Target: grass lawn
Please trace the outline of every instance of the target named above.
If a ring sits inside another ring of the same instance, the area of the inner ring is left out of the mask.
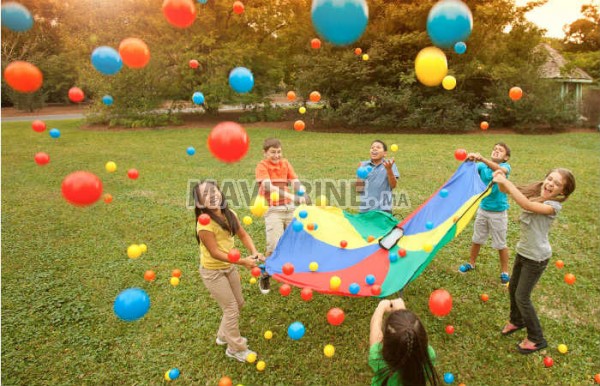
[[[59,140],[32,131],[29,123],[2,123],[2,385],[155,385],[163,383],[163,374],[173,366],[182,370],[177,383],[215,385],[226,374],[238,385],[368,385],[372,374],[367,364],[369,321],[378,299],[333,297],[316,294],[311,302],[302,302],[297,288],[285,299],[275,289],[265,297],[249,282],[250,272],[242,271],[245,305],[241,319],[241,330],[267,367],[264,372],[226,357],[214,341],[221,312],[204,287],[198,273],[199,255],[195,239],[193,212],[185,208],[188,179],[206,178],[253,179],[254,167],[262,156],[261,144],[265,137],[276,136],[282,140],[284,153],[303,180],[354,178],[358,161],[367,158],[371,139],[380,138],[401,148],[395,155],[401,175],[398,190],[405,192],[412,206],[397,213],[408,215],[453,173],[459,164],[452,155],[459,146],[488,156],[495,142],[504,141],[512,147],[512,181],[525,182],[543,178],[548,169],[558,166],[570,168],[577,178],[577,190],[565,205],[550,234],[555,256],[532,294],[550,347],[543,352],[525,356],[515,351],[515,344],[524,337],[524,331],[505,338],[499,332],[508,317],[509,303],[507,289],[500,285],[498,254],[488,246],[483,248],[476,271],[462,276],[456,268],[467,259],[472,232],[471,226],[438,254],[425,272],[405,289],[406,304],[426,323],[431,345],[436,349],[438,373],[452,372],[458,385],[573,385],[592,384],[593,374],[600,373],[600,265],[599,261],[600,185],[600,139],[598,134],[579,133],[541,136],[481,134],[477,135],[356,135],[250,129],[251,148],[245,159],[234,165],[222,164],[211,157],[205,146],[210,128],[113,131],[81,131],[78,121],[47,122],[62,131]],[[61,196],[60,183],[67,173],[85,169],[98,175],[115,201],[79,208],[67,204]],[[119,291],[131,287],[143,287],[151,297],[152,307],[144,318],[130,324],[117,319],[111,308]],[[429,293],[440,286],[450,291],[455,302],[452,312],[444,318],[433,317],[427,308]],[[519,237],[518,208],[513,202],[509,214],[509,247],[514,248]],[[247,228],[261,251],[265,249],[264,221],[257,219]],[[333,306],[344,308],[347,320],[338,328],[328,325],[325,313]],[[300,341],[292,341],[286,336],[287,325],[296,320],[303,322],[308,332]],[[134,261],[125,255],[128,244],[147,243],[148,252]],[[48,152],[52,161],[42,168],[32,158],[38,151]],[[172,288],[168,278],[175,267],[183,271],[180,285]],[[142,280],[145,269],[157,272],[157,280],[151,284]],[[335,357],[326,359],[322,350],[327,343],[336,346]],[[573,272],[578,280],[571,287],[562,280],[566,272]],[[126,170],[135,167],[141,172],[138,180],[127,179]],[[103,169],[107,161],[116,161],[118,172],[110,174]],[[546,354],[554,358],[554,366],[546,369],[542,361]],[[560,342],[570,349],[564,356],[556,350]],[[457,331],[449,336],[443,329],[451,323]],[[186,155],[187,146],[196,146],[196,156]],[[269,342],[262,336],[267,329],[275,333]],[[563,270],[553,266],[557,258],[565,261]],[[483,292],[491,298],[485,303],[478,299]],[[249,215],[248,208],[239,208],[239,216]]]

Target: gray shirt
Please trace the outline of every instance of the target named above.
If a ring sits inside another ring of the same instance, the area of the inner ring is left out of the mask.
[[[365,185],[363,193],[360,196],[360,212],[365,212],[373,210],[382,210],[391,212],[393,205],[393,200],[392,189],[389,183],[386,169],[382,162],[375,166],[371,161],[362,161],[360,166],[370,167],[372,168],[365,181]],[[396,179],[398,179],[400,175],[395,163],[392,166],[392,171]]]
[[[521,236],[516,248],[517,252],[522,256],[535,261],[543,261],[549,259],[552,254],[552,250],[548,240],[548,234],[552,223],[562,208],[560,202],[548,200],[543,203],[554,208],[554,214],[550,215],[546,215],[523,211],[520,216],[521,230]]]

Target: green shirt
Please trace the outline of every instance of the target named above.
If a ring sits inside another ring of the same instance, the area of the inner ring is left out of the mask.
[[[384,360],[381,355],[382,342],[373,344],[370,348],[368,362],[368,363],[376,375],[372,379],[371,386],[380,386],[385,378],[377,376],[380,371],[386,368],[386,364]],[[402,386],[401,379],[399,373],[395,373],[388,379],[387,386]],[[433,348],[429,344],[428,349],[428,353],[431,361],[435,364],[436,354]]]

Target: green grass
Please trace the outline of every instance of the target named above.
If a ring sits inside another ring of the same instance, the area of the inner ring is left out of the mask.
[[[453,372],[457,381],[472,385],[592,384],[592,374],[600,372],[600,294],[599,233],[600,141],[597,134],[565,134],[546,136],[496,135],[492,132],[478,135],[356,135],[250,129],[251,149],[242,162],[231,165],[219,163],[210,156],[205,146],[209,128],[114,131],[88,131],[79,129],[77,121],[49,122],[48,126],[61,128],[62,136],[58,141],[32,131],[28,123],[2,124],[2,385],[162,384],[164,371],[177,366],[182,372],[178,384],[215,384],[226,374],[238,385],[340,385],[369,384],[371,373],[367,365],[369,319],[378,300],[334,297],[316,294],[312,302],[301,302],[298,288],[286,299],[274,291],[266,297],[260,294],[256,285],[249,285],[249,272],[242,272],[246,305],[241,318],[241,331],[268,366],[264,372],[225,357],[223,348],[213,344],[221,312],[204,287],[198,273],[199,256],[193,233],[193,213],[185,208],[187,180],[198,178],[253,178],[255,164],[261,159],[261,140],[272,135],[283,140],[284,152],[302,179],[353,178],[358,161],[367,158],[371,139],[378,138],[401,146],[396,158],[401,175],[399,190],[407,192],[412,206],[400,214],[409,214],[450,176],[459,164],[453,158],[454,149],[461,147],[488,155],[496,141],[506,141],[512,148],[512,181],[527,182],[543,177],[548,168],[560,166],[572,169],[577,178],[577,190],[564,207],[550,234],[555,259],[563,259],[567,265],[561,271],[551,264],[532,294],[550,347],[544,352],[556,361],[552,368],[543,367],[543,352],[523,357],[513,348],[523,334],[501,337],[499,333],[508,316],[509,301],[506,288],[499,285],[499,264],[496,251],[484,246],[475,272],[462,276],[456,270],[467,259],[472,227],[442,250],[423,274],[405,289],[406,304],[422,317],[438,355],[438,373]],[[105,191],[115,196],[112,205],[101,202],[86,208],[71,207],[61,198],[60,185],[65,175],[76,170],[89,170],[102,178]],[[146,289],[152,300],[152,307],[143,319],[129,324],[118,320],[111,309],[115,296],[123,289],[135,286]],[[431,315],[426,304],[431,291],[442,286],[453,294],[454,308],[450,315],[441,319]],[[509,246],[514,247],[519,237],[518,209],[514,203],[510,209]],[[308,330],[303,340],[291,341],[286,335],[287,326],[294,320],[302,321]],[[346,321],[337,328],[326,323],[326,311],[335,305],[346,311]],[[248,229],[259,248],[264,251],[264,222],[258,218]],[[149,251],[137,260],[127,259],[126,248],[131,243],[146,243]],[[32,161],[37,151],[50,153],[51,163],[41,168]],[[173,268],[184,271],[178,288],[167,284]],[[337,349],[334,358],[325,358],[322,351],[325,344],[333,344]],[[142,279],[146,269],[157,271],[157,281],[149,284]],[[124,173],[133,166],[141,172],[138,181],[129,180]],[[561,279],[567,271],[577,275],[576,285],[569,286]],[[117,162],[117,173],[104,172],[104,163],[110,160]],[[568,345],[570,351],[564,356],[555,349],[560,342]],[[267,328],[276,334],[270,342],[261,338]],[[198,152],[189,158],[184,149],[193,144]],[[444,333],[445,324],[455,325],[455,335]],[[485,292],[491,297],[487,303],[480,302],[479,295]],[[237,211],[242,216],[250,213],[247,208]]]

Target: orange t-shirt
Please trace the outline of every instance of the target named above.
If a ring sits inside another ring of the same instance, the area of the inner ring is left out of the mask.
[[[274,164],[268,160],[263,160],[257,164],[255,171],[256,179],[260,184],[259,191],[259,195],[264,196],[270,206],[283,205],[290,203],[290,200],[281,195],[278,201],[271,202],[270,197],[265,197],[265,190],[262,184],[263,180],[269,179],[273,185],[285,191],[288,191],[288,184],[289,182],[298,178],[291,164],[285,159],[281,159],[279,163]]]

